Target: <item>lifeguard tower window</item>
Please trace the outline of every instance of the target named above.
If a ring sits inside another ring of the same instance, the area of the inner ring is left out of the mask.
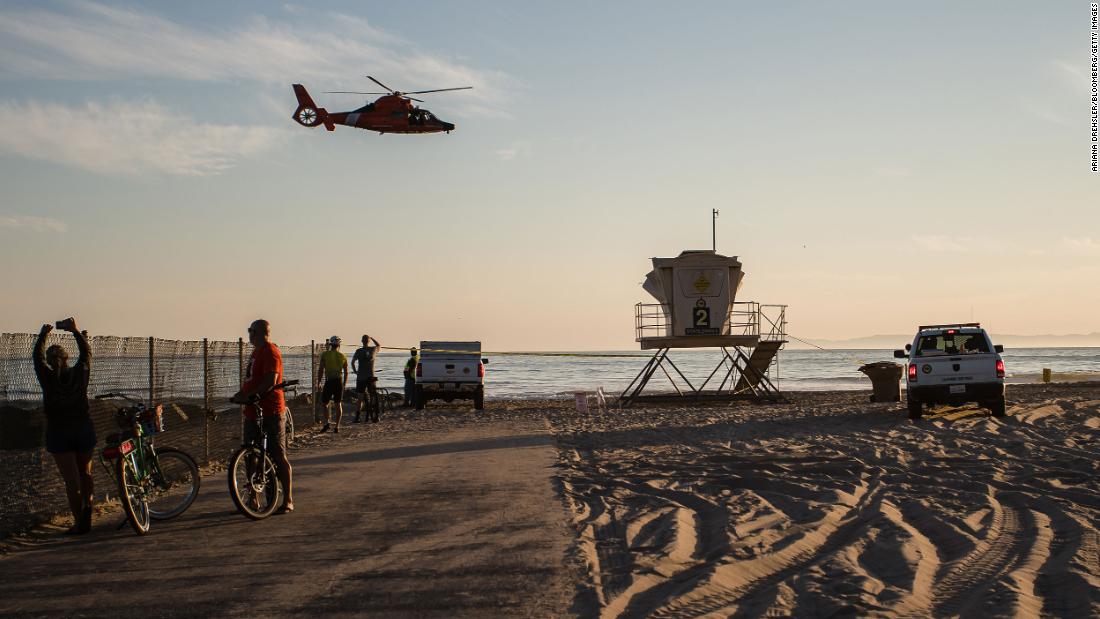
[[[957,333],[953,334],[926,335],[920,338],[918,349],[918,356],[924,357],[965,355],[970,354],[986,354],[991,352],[988,343],[983,333]]]

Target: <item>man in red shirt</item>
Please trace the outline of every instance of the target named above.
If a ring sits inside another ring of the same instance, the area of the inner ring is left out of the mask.
[[[268,438],[268,450],[277,468],[277,474],[284,489],[284,502],[278,513],[288,513],[294,510],[292,495],[292,470],[285,448],[286,439],[284,417],[285,403],[283,389],[272,390],[273,386],[284,381],[282,356],[278,346],[270,340],[270,326],[266,320],[258,319],[248,327],[249,342],[254,346],[241,390],[233,397],[234,401],[244,402],[254,395],[263,395],[258,402],[263,411],[263,426]],[[247,404],[242,412],[250,422],[245,423],[245,441],[251,440],[259,433],[256,422],[257,414],[254,404]]]

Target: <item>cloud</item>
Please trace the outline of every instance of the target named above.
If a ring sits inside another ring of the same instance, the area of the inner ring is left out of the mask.
[[[924,251],[938,253],[975,253],[996,251],[996,244],[990,239],[984,239],[980,238],[942,235],[911,235],[912,240]]]
[[[67,226],[64,222],[52,218],[12,214],[0,214],[0,228],[7,228],[26,229],[38,232],[67,232]]]
[[[1074,87],[1079,89],[1084,92],[1089,91],[1090,81],[1088,73],[1083,66],[1079,66],[1070,62],[1059,60],[1053,63],[1059,74],[1067,80]]]
[[[361,17],[296,11],[295,5],[287,5],[283,13],[295,21],[291,24],[257,16],[244,24],[213,29],[201,29],[178,23],[150,13],[77,0],[67,12],[15,8],[0,9],[0,75],[47,79],[85,80],[148,77],[220,82],[244,79],[286,86],[295,81],[335,90],[364,90],[363,74],[369,72],[393,88],[407,90],[473,85],[474,90],[455,95],[453,109],[463,109],[471,115],[497,115],[508,77],[504,73],[474,69],[459,62],[425,52],[413,44],[376,27]]]
[[[1063,238],[1059,243],[1059,248],[1068,253],[1076,255],[1095,256],[1100,256],[1100,240],[1096,240],[1089,237],[1081,238]]]
[[[69,165],[104,174],[122,176],[153,172],[180,175],[206,175],[219,173],[230,167],[239,159],[268,149],[279,139],[280,131],[273,128],[199,123],[153,102],[91,102],[74,107],[51,103],[29,102],[0,102],[0,151],[33,159]]]

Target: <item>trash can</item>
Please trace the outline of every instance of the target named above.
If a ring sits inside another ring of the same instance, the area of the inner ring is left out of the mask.
[[[900,402],[900,382],[903,372],[903,366],[893,362],[874,362],[862,366],[858,369],[872,380],[873,393],[869,401],[876,402]]]

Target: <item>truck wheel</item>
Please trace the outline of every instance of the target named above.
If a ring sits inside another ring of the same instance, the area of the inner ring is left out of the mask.
[[[908,418],[914,420],[922,418],[922,407],[920,402],[915,400],[910,397],[907,397],[908,414]]]
[[[474,408],[479,411],[484,409],[484,393],[483,389],[478,389],[475,393],[473,398],[474,402]]]
[[[1004,417],[1006,413],[1006,400],[1002,397],[987,404],[989,409],[990,409],[994,417]]]
[[[414,406],[415,410],[423,410],[425,405],[425,398],[424,393],[422,387],[418,385],[415,387],[414,394]]]

